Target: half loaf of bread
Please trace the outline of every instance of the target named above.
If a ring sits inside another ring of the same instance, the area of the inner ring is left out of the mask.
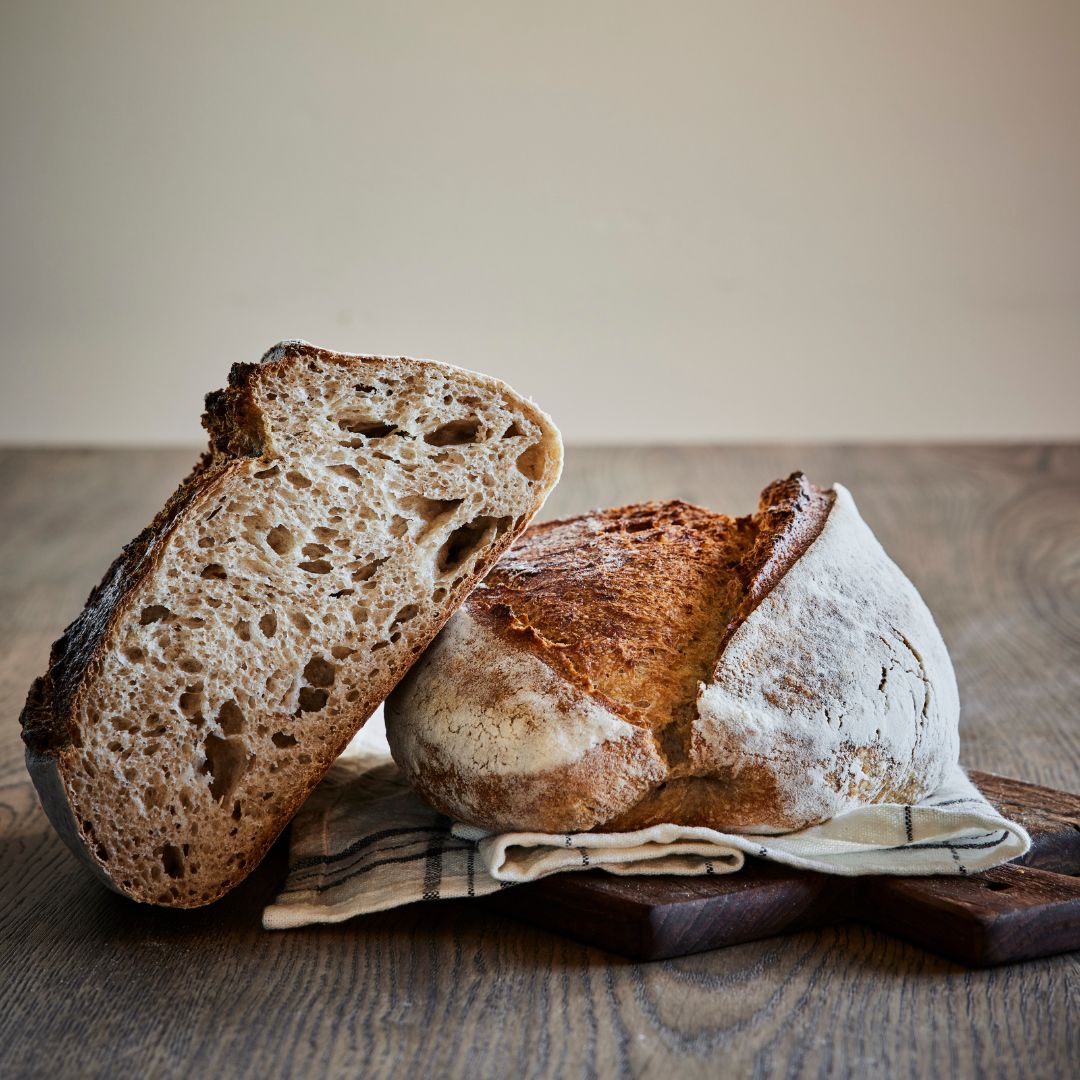
[[[489,575],[386,702],[387,731],[394,757],[417,790],[435,807],[457,819],[494,830],[564,832],[630,830],[664,822],[763,833],[795,830],[868,802],[912,802],[935,788],[958,754],[958,695],[951,663],[937,627],[915,588],[883,551],[844,488],[818,490],[799,473],[764,490],[757,514],[737,520],[677,501],[631,506],[532,527]]]
[[[188,908],[213,901],[251,871],[327,768],[489,567],[523,529],[558,479],[561,466],[560,436],[546,415],[495,379],[429,361],[342,355],[292,341],[270,350],[260,363],[234,366],[228,388],[206,397],[210,450],[149,527],[126,547],[52,651],[49,670],[32,686],[22,717],[28,765],[53,826],[110,886],[137,900]]]

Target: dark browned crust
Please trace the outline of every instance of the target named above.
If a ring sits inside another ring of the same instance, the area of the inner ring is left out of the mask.
[[[744,600],[721,641],[721,653],[741,625],[790,570],[822,532],[836,497],[835,491],[816,487],[799,471],[784,479],[775,481],[761,492],[758,512],[750,519],[756,531],[754,546],[736,568],[744,589]]]
[[[619,717],[656,731],[670,720],[674,700],[691,698],[697,687],[686,666],[706,670],[716,659],[715,647],[706,637],[719,612],[721,629],[741,598],[730,568],[749,537],[738,521],[675,500],[613,509],[531,528],[468,602],[470,613],[506,640],[509,647],[527,649],[576,687],[597,699]]]
[[[680,776],[654,786],[647,796],[617,816],[609,818],[595,827],[597,832],[619,832],[640,830],[658,824],[670,824],[733,831],[759,827],[763,821],[768,821],[779,830],[786,831],[806,824],[802,819],[784,815],[779,809],[783,804],[775,772],[764,764],[744,763],[740,769],[724,768],[709,776]]]
[[[812,486],[800,472],[766,487],[755,515],[735,519],[680,501],[654,502],[599,511],[530,528],[468,601],[468,611],[514,647],[531,652],[575,686],[630,723],[650,727],[658,736],[674,722],[680,735],[663,748],[669,760],[683,756],[697,683],[712,676],[732,635],[821,533],[835,494]]]
[[[127,544],[89,596],[85,608],[52,645],[47,672],[32,682],[20,719],[28,767],[48,817],[72,851],[112,888],[140,902],[161,902],[135,889],[121,888],[97,854],[83,822],[75,820],[64,790],[65,758],[80,741],[75,722],[77,696],[93,675],[101,650],[114,624],[122,618],[129,597],[160,560],[166,541],[188,508],[222,483],[240,460],[272,454],[262,416],[255,404],[251,387],[269,365],[307,357],[343,364],[374,358],[342,355],[300,341],[288,341],[269,349],[258,364],[234,363],[226,388],[206,394],[202,423],[209,435],[209,447],[151,523]],[[354,727],[288,792],[283,793],[280,813],[253,847],[248,862],[236,879],[222,884],[206,901],[185,897],[167,906],[196,907],[220,898],[255,868],[329,767],[378,705],[408,670],[416,656],[406,657],[385,673],[383,693],[369,708],[357,707]],[[520,529],[542,505],[546,490],[528,511],[490,545],[469,576],[446,599],[438,617],[432,620],[426,640],[431,641],[487,570],[517,538]]]
[[[153,568],[161,548],[183,513],[197,498],[216,487],[227,471],[229,462],[204,455],[203,459],[177,489],[151,523],[128,544],[110,566],[99,584],[91,590],[83,610],[52,645],[47,672],[32,684],[20,718],[23,739],[29,751],[41,756],[55,756],[78,739],[73,722],[75,696],[92,668],[99,647],[123,609],[124,600]]]

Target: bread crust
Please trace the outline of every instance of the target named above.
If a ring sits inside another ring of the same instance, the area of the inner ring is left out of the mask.
[[[737,520],[676,502],[626,507],[533,527],[498,565],[386,703],[388,733],[395,758],[424,797],[449,815],[489,829],[536,831],[629,830],[667,822],[764,833],[798,829],[869,801],[911,801],[937,784],[944,766],[956,759],[958,710],[953,673],[937,628],[914,588],[882,551],[844,489],[818,490],[799,473],[765,488],[757,514]],[[467,737],[480,721],[494,729],[505,716],[506,687],[457,674],[479,667],[476,636],[460,631],[467,624],[484,627],[484,664],[526,656],[654,744],[648,763],[634,739],[613,736],[554,767],[528,766],[537,731],[566,719],[553,693],[504,733],[525,768],[500,775],[497,786],[468,754]],[[448,740],[439,709],[450,699],[457,738]],[[603,768],[581,767],[602,758]]]
[[[100,854],[91,822],[80,820],[73,810],[71,782],[77,770],[81,736],[77,721],[80,698],[92,684],[118,624],[131,613],[132,598],[142,582],[161,564],[171,535],[190,513],[211,501],[230,478],[274,459],[276,449],[254,395],[255,385],[289,365],[317,358],[328,364],[354,366],[374,361],[399,365],[404,374],[426,367],[449,368],[431,361],[338,354],[297,340],[271,348],[258,364],[234,364],[227,388],[207,394],[203,423],[210,435],[210,447],[149,525],[125,547],[87,598],[86,606],[52,646],[47,672],[33,682],[20,718],[28,768],[49,819],[73,852],[102,880],[117,891],[143,902],[165,902],[134,885],[118,883]],[[239,878],[213,886],[206,898],[172,900],[171,906],[194,907],[218,898],[255,867],[332,762],[408,668],[414,657],[405,655],[389,664],[356,701],[346,731],[277,795],[279,811],[256,839]],[[536,501],[512,526],[498,534],[470,576],[451,592],[425,636],[430,642],[489,565],[504,552],[543,503],[562,467],[559,435],[545,415],[496,379],[462,372],[477,386],[497,392],[536,421],[544,435],[547,455]]]

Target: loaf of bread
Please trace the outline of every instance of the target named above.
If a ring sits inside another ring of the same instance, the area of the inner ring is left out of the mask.
[[[883,551],[843,487],[821,491],[798,474],[767,487],[754,516],[734,519],[679,502],[648,503],[533,527],[497,565],[393,693],[386,706],[387,732],[394,756],[416,789],[433,805],[455,819],[491,829],[556,833],[631,830],[665,822],[763,834],[795,830],[869,802],[913,802],[933,790],[957,758],[959,705],[952,665],[933,618],[912,584]]]
[[[250,872],[328,767],[486,570],[520,533],[556,482],[562,464],[560,436],[546,415],[496,380],[430,361],[342,355],[292,341],[272,349],[259,364],[236,365],[227,388],[206,398],[210,450],[149,527],[126,547],[52,651],[49,669],[32,687],[22,717],[28,765],[52,824],[107,884],[137,900],[188,908],[211,902]]]

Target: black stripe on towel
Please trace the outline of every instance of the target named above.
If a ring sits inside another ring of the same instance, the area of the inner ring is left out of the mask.
[[[968,804],[985,805],[986,799],[975,797],[964,797],[951,799],[938,802],[925,802],[919,804],[920,808],[938,808],[963,804]]]
[[[885,850],[905,850],[909,851],[931,849],[946,849],[951,851],[955,849],[967,850],[992,848],[998,846],[1006,840],[1010,834],[1008,830],[1003,830],[995,839],[983,842],[929,842],[896,846]],[[983,835],[993,835],[988,833]]]
[[[337,881],[326,883],[319,882],[310,885],[292,886],[285,888],[279,895],[283,896],[295,893],[302,893],[311,892],[322,893],[347,884],[353,879],[368,873],[382,866],[394,864],[402,864],[419,861],[427,858],[430,853],[426,850],[412,855],[374,861],[358,869],[352,871],[344,877]],[[467,850],[470,845],[464,844],[444,847],[446,851],[459,850]]]
[[[447,834],[443,833],[432,837],[426,853],[427,857],[424,872],[422,900],[438,900],[442,877],[442,868],[443,854],[446,844]]]
[[[336,862],[349,857],[387,838],[415,833],[433,833],[446,831],[450,820],[446,818],[447,824],[441,825],[391,828],[372,833],[355,841],[339,851],[320,855],[308,856],[296,860],[290,867],[291,872],[311,866]]]
[[[349,862],[332,865],[327,861],[318,863],[314,866],[307,866],[295,871],[290,871],[290,879],[303,879],[308,880],[318,877],[332,885],[334,877],[341,880],[360,868],[369,859],[378,859],[389,854],[415,848],[419,844],[425,844],[424,855],[432,842],[423,835],[414,835],[400,843],[388,843],[384,842],[353,854]]]

